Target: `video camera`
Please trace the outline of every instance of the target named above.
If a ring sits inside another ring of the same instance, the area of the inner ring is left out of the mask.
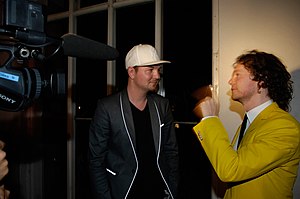
[[[59,39],[48,37],[44,31],[44,26],[45,20],[43,10],[46,0],[0,0],[0,12],[2,12],[0,16],[0,110],[9,111],[18,111],[23,110],[30,106],[35,99],[39,98],[43,89],[47,86],[51,88],[56,88],[58,92],[64,92],[64,74],[51,74],[49,80],[44,79],[35,65],[36,62],[43,62],[50,57],[45,57],[44,47],[51,45],[57,46],[51,55],[52,56],[61,49],[64,51],[64,55],[84,58],[114,60],[119,56],[118,51],[114,48],[106,45],[83,37],[68,33],[64,35]],[[61,85],[53,85],[58,83]]]
[[[59,45],[59,40],[52,40],[45,35],[44,30],[44,23],[43,4],[40,2],[24,0],[0,0],[0,11],[2,12],[0,18],[0,109],[7,111],[17,111],[25,109],[32,104],[32,102],[40,96],[43,87],[48,86],[50,81],[42,79],[40,72],[35,66],[35,60],[40,61],[44,61],[45,57],[43,54],[43,47],[55,42]]]

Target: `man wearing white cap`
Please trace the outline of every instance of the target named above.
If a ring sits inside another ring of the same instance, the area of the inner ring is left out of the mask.
[[[99,100],[97,106],[94,117],[91,123],[89,135],[89,156],[91,180],[92,191],[95,199],[143,199],[147,198],[156,199],[175,199],[177,195],[179,171],[178,152],[178,148],[171,109],[169,105],[169,101],[156,93],[160,78],[160,71],[163,64],[171,62],[160,59],[155,48],[147,44],[141,44],[133,47],[126,56],[125,63],[128,75],[128,83],[127,88],[115,94]]]

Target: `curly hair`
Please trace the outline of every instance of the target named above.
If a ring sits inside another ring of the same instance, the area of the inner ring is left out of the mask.
[[[236,58],[235,64],[240,63],[238,64],[243,64],[246,69],[254,76],[253,80],[258,82],[258,86],[263,88],[267,88],[269,97],[278,104],[280,108],[286,111],[290,111],[290,101],[292,100],[293,92],[293,88],[292,86],[293,82],[290,74],[287,70],[285,66],[280,59],[272,54],[267,53],[256,50],[251,50],[244,54],[243,54]]]

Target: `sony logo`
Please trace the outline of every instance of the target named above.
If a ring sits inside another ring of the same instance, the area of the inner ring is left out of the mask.
[[[0,98],[5,101],[10,102],[8,103],[14,104],[16,101],[8,97],[7,96],[0,93]]]

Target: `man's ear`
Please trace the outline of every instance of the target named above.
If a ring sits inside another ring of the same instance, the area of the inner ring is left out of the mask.
[[[127,71],[129,78],[133,79],[135,75],[135,71],[134,67],[128,67]]]
[[[257,86],[258,84],[258,93],[260,94],[262,91],[263,90],[265,89],[265,85],[264,81],[259,81],[261,82],[258,82]]]

